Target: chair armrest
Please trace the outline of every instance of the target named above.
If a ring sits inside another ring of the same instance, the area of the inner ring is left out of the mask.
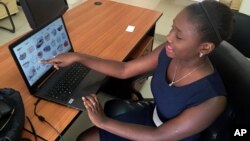
[[[113,96],[117,98],[125,99],[130,100],[128,99],[133,99],[133,95],[137,96],[137,99],[140,100],[144,99],[141,93],[133,87],[133,84],[148,77],[152,75],[152,72],[148,72],[137,76],[126,79],[120,79],[112,77],[107,78],[107,80],[102,86],[99,90],[105,93]]]
[[[132,82],[136,82],[144,79],[149,77],[153,75],[153,71],[149,71],[151,72],[147,72],[133,77],[129,78],[131,81]]]
[[[137,101],[124,100],[120,99],[113,99],[106,102],[104,107],[104,111],[106,115],[110,117],[114,117],[128,112],[137,109],[141,109],[145,107],[145,106],[154,105],[154,99],[150,98],[151,99],[145,99]]]

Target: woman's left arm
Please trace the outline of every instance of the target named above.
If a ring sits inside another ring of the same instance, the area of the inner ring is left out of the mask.
[[[86,108],[90,119],[96,126],[107,131],[122,137],[132,140],[162,140],[166,141],[171,140],[180,140],[200,132],[206,128],[212,123],[213,123],[218,116],[222,113],[225,107],[226,103],[226,99],[224,96],[220,96],[212,98],[196,106],[190,108],[186,110],[178,116],[166,122],[158,127],[152,127],[141,125],[123,122],[112,119],[106,116],[105,115],[101,106],[95,94],[91,96],[88,96],[83,99]]]

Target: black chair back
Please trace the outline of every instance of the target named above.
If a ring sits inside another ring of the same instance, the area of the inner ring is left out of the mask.
[[[233,33],[231,37],[228,41],[231,44],[236,48],[244,55],[249,58],[250,58],[250,27],[249,29],[250,21],[250,16],[242,13],[236,12],[234,14],[234,21],[235,19],[234,25],[234,29]]]
[[[204,131],[202,132],[201,141],[229,141],[232,136],[232,130],[236,127],[250,127],[250,111],[249,113],[250,105],[250,60],[247,58],[233,46],[224,40],[217,49],[211,54],[210,58],[213,64],[221,76],[228,94],[228,103],[227,108],[220,118],[219,117],[217,121]]]

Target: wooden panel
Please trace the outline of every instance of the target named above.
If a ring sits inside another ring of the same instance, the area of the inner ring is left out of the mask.
[[[72,9],[64,15],[65,20],[67,21],[66,25],[71,39],[74,47],[77,51],[86,53],[92,55],[98,56],[103,58],[122,61],[133,49],[138,43],[148,32],[154,25],[161,15],[162,13],[147,9],[119,3],[110,1],[103,0],[101,5],[95,5],[93,0],[88,0],[88,1]],[[136,26],[134,32],[127,32],[125,31],[128,25]],[[111,51],[114,55],[110,56]],[[77,18],[71,18],[73,17],[79,17]]]
[[[151,36],[147,36],[143,38],[141,42],[137,45],[129,55],[128,57],[129,59],[133,59],[137,58],[141,56],[143,56],[147,54],[152,51],[153,43],[153,37]]]

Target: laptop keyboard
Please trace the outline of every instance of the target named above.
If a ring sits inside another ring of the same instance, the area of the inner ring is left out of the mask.
[[[66,103],[69,99],[69,98],[75,89],[79,84],[81,81],[86,75],[89,71],[90,69],[78,63],[74,63],[71,68],[67,71],[63,79],[57,82],[56,84],[48,94],[51,97],[55,99],[58,99],[62,101],[66,101]]]

